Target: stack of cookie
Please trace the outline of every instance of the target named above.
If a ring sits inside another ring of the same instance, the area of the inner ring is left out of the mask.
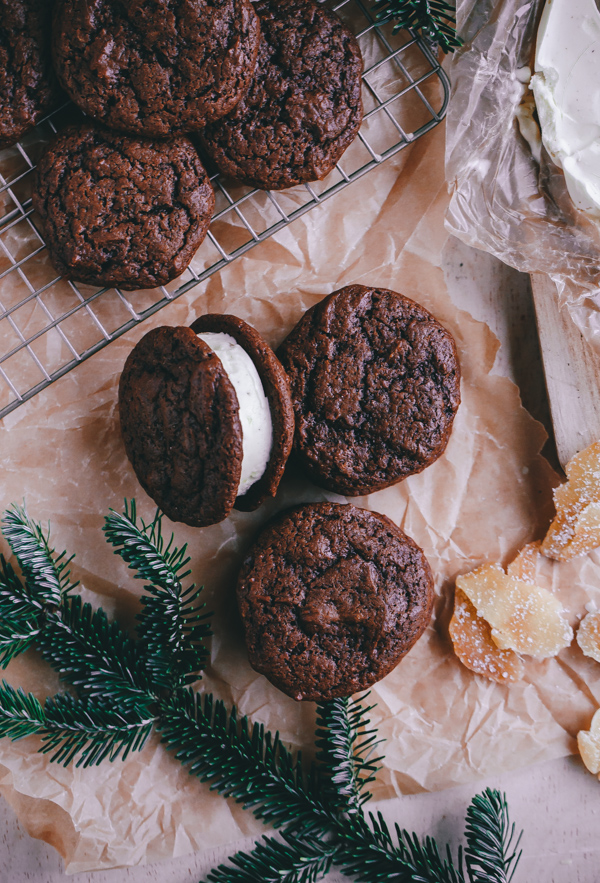
[[[0,146],[12,144],[51,107],[58,93],[54,73],[66,93],[91,121],[65,130],[49,146],[39,166],[33,199],[56,269],[80,282],[134,289],[162,285],[182,273],[205,236],[214,209],[214,197],[197,148],[227,177],[261,188],[279,189],[325,177],[357,134],[362,118],[361,87],[362,61],[357,41],[336,15],[311,0],[222,0],[218,3],[199,0],[56,0],[52,13],[51,0],[0,1],[0,130]]]
[[[157,328],[149,332],[130,353],[120,380],[119,407],[125,449],[142,486],[171,519],[203,527],[224,519],[234,507],[248,512],[275,495],[293,444],[297,462],[317,484],[349,497],[376,492],[426,468],[444,454],[460,399],[460,372],[454,338],[422,306],[393,291],[353,284],[326,297],[304,315],[275,355],[255,330],[233,316],[204,315],[189,328]],[[295,699],[321,700],[348,695],[374,683],[394,668],[426,628],[433,608],[433,577],[422,550],[387,518],[347,504],[317,503],[291,510],[266,528],[244,561],[236,590],[251,664]]]

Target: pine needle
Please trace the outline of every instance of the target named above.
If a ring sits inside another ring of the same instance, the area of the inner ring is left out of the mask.
[[[522,834],[516,837],[515,825],[509,822],[505,797],[500,792],[488,788],[481,794],[474,797],[467,811],[466,836],[468,846],[465,851],[466,863],[472,883],[510,883],[521,854],[518,850]]]
[[[130,752],[141,750],[152,731],[155,721],[154,715],[145,715],[132,708],[127,711],[117,710],[113,704],[108,705],[101,700],[77,700],[69,694],[59,694],[45,702],[45,727],[43,753],[54,752],[50,760],[67,766],[77,758],[76,766],[86,767],[100,764],[105,758],[114,762],[120,755],[124,761]]]
[[[160,726],[164,743],[176,752],[175,756],[197,777],[210,783],[212,789],[241,803],[254,812],[255,816],[278,827],[287,826],[288,831],[305,835],[325,832],[331,824],[332,810],[322,802],[318,780],[313,776],[304,774],[300,757],[293,759],[276,734],[266,733],[263,726],[257,724],[250,728],[246,717],[238,719],[235,707],[228,713],[222,701],[213,699],[212,695],[196,696],[191,690],[180,691],[161,705]]]
[[[367,716],[374,706],[364,707],[361,703],[368,697],[364,696],[361,701],[344,698],[336,699],[317,705],[316,746],[318,750],[317,759],[330,776],[330,799],[337,802],[339,808],[351,813],[358,812],[361,805],[370,799],[371,795],[366,789],[369,784],[374,781],[382,758],[371,756],[379,743],[376,731],[370,730]]]
[[[33,694],[25,694],[21,688],[15,689],[4,680],[0,689],[0,737],[7,737],[14,741],[27,736],[44,732],[45,724],[45,716],[41,705]]]
[[[62,596],[76,587],[78,583],[71,583],[69,566],[73,558],[67,558],[65,551],[59,554],[50,546],[48,536],[37,523],[30,520],[24,508],[15,504],[4,513],[2,521],[2,531],[10,546],[21,568],[30,596],[42,603],[56,606],[60,605]]]
[[[146,594],[142,599],[143,610],[138,616],[138,636],[144,648],[154,682],[165,689],[177,689],[197,679],[209,656],[204,642],[211,634],[209,622],[210,616],[200,598],[201,590],[194,585],[184,589],[181,581],[189,575],[187,549],[185,545],[180,549],[175,546],[173,534],[166,545],[162,533],[162,514],[157,512],[150,525],[137,519],[135,501],[126,502],[123,515],[111,510],[103,528],[106,538],[131,569],[136,571],[135,578],[147,580]]]
[[[375,0],[373,7],[377,14],[377,20],[382,23],[394,21],[394,31],[409,29],[437,45],[446,53],[450,52],[462,45],[462,41],[456,36],[454,6],[446,0]]]
[[[250,853],[237,853],[228,860],[234,867],[223,865],[210,872],[206,879],[211,883],[275,883],[314,883],[330,870],[335,850],[335,846],[296,838],[284,833],[281,841],[268,837],[263,838]]]

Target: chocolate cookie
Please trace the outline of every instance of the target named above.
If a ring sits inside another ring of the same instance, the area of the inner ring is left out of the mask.
[[[127,454],[142,486],[171,520],[201,527],[223,520],[235,506],[245,511],[257,508],[266,497],[275,495],[293,440],[293,414],[287,378],[275,355],[254,329],[235,316],[203,316],[190,327],[160,327],[147,333],[128,356],[119,384],[119,407],[122,433]]]
[[[50,31],[52,0],[0,0],[0,148],[14,144],[46,113],[51,109],[58,99],[59,89],[52,69],[50,47]]]
[[[335,14],[310,0],[258,0],[254,7],[260,18],[262,34],[254,79],[247,94],[232,113],[216,123],[207,126],[201,134],[201,145],[223,174],[259,188],[280,189],[323,178],[329,173],[356,135],[362,120],[361,77],[363,66],[360,50],[354,36]]]
[[[426,468],[444,452],[460,400],[460,372],[454,339],[426,309],[409,299],[389,290],[353,285],[334,292],[306,313],[277,352],[290,378],[296,419],[294,449],[301,463],[315,482],[333,491],[352,496],[370,493],[384,488]]]
[[[91,0],[57,0],[54,19],[53,44],[55,66],[65,91],[85,113],[115,129],[145,136],[167,137],[175,133],[194,131],[230,111],[246,92],[253,73],[258,49],[259,23],[249,0]]]
[[[297,700],[322,701],[353,694],[372,685],[389,673],[423,633],[430,619],[434,597],[432,572],[421,549],[385,516],[348,505],[321,503],[302,506],[283,515],[263,532],[245,560],[238,580],[237,595],[251,665],[279,688]]]
[[[229,315],[207,314],[196,320],[191,327],[196,334],[213,333],[230,335],[249,355],[256,369],[269,405],[272,423],[272,446],[268,462],[262,477],[258,480],[242,495],[237,497],[234,508],[244,511],[251,511],[257,508],[269,497],[274,497],[281,479],[292,447],[294,431],[294,414],[288,377],[273,351],[255,329],[237,317]]]
[[[66,128],[51,143],[38,164],[33,199],[34,208],[39,214],[52,260],[58,271],[74,280],[95,285],[115,286],[130,290],[163,285],[184,271],[204,238],[212,216],[215,195],[194,145],[186,137],[168,142],[135,139],[90,125]]]

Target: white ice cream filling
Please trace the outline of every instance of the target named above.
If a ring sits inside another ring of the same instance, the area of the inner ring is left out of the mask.
[[[272,446],[273,430],[270,406],[257,370],[252,360],[246,351],[231,335],[224,333],[208,332],[197,334],[219,358],[227,375],[235,390],[239,405],[239,413],[243,438],[243,457],[238,496],[245,494],[263,475],[269,462]]]
[[[552,159],[563,169],[569,193],[575,206],[600,220],[600,74],[600,14],[595,0],[547,0],[539,26],[536,49],[535,74],[531,82],[541,126],[543,142]]]

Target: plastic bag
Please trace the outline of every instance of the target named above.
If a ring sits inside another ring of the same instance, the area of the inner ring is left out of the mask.
[[[568,306],[570,313],[587,340],[600,349],[600,225],[576,209],[568,193],[563,173],[553,162],[543,147],[538,151],[522,136],[517,117],[531,117],[532,95],[528,87],[529,74],[533,68],[537,27],[545,0],[457,0],[457,28],[465,43],[448,62],[452,91],[447,123],[446,172],[452,197],[446,219],[448,230],[468,244],[486,251],[522,272],[548,274],[557,285],[560,301]]]

